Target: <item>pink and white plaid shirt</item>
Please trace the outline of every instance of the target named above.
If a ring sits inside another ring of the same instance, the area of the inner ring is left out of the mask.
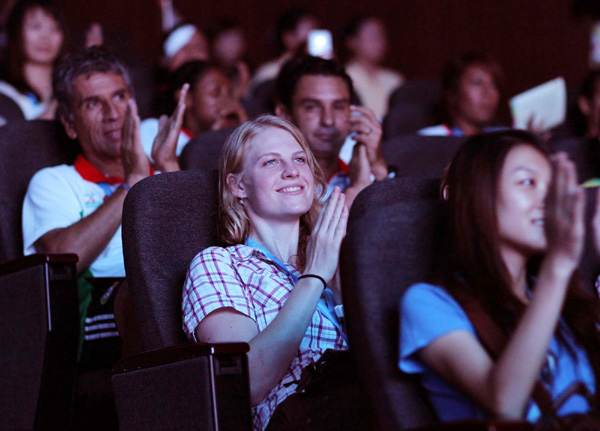
[[[194,332],[200,321],[213,311],[225,307],[230,307],[254,320],[259,331],[263,331],[278,314],[294,286],[292,277],[270,260],[260,251],[245,245],[239,245],[226,248],[211,247],[198,254],[191,263],[183,289],[183,328],[189,339],[196,341]],[[319,310],[315,311],[297,353],[283,378],[261,403],[253,409],[253,430],[264,430],[277,406],[296,390],[297,383],[304,368],[318,359],[328,349],[344,350],[348,348],[342,336],[333,323],[323,316]],[[296,275],[300,275],[295,267],[288,265],[288,270]]]

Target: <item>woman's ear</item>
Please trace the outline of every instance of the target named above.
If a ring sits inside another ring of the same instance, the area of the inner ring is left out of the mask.
[[[242,179],[242,174],[237,174],[229,173],[226,179],[227,185],[233,195],[238,198],[242,199],[247,197]]]

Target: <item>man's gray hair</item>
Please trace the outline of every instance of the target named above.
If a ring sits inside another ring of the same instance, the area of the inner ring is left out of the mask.
[[[58,103],[57,112],[59,118],[63,118],[68,121],[73,121],[74,83],[75,79],[82,74],[88,77],[95,73],[115,73],[123,76],[129,90],[133,94],[133,89],[127,69],[119,59],[109,50],[105,47],[101,46],[94,46],[68,55],[55,68],[53,74],[53,91]]]

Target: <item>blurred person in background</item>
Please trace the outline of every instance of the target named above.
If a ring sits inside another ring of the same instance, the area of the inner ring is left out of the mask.
[[[256,71],[252,79],[248,88],[248,92],[250,93],[263,82],[275,79],[284,63],[293,58],[298,52],[306,41],[310,31],[317,29],[318,25],[317,20],[314,15],[304,9],[292,9],[285,13],[280,19],[277,26],[277,43],[279,44],[280,56],[276,59],[270,61],[260,66]]]
[[[195,60],[202,60],[207,61],[210,57],[210,49],[207,37],[199,28],[192,24],[188,23],[184,23],[177,26],[165,35],[162,46],[163,54],[163,65],[167,71],[172,72],[176,70],[185,63]]]
[[[185,109],[182,128],[177,142],[176,155],[179,156],[189,141],[195,136],[210,130],[217,130],[236,127],[247,121],[247,115],[239,100],[231,95],[230,81],[226,74],[216,65],[209,62],[197,60],[186,63],[178,69],[171,75],[166,93],[167,97],[165,104],[161,109],[161,114],[166,117],[167,113],[172,112],[177,105],[183,87],[189,82],[189,91],[184,99]],[[160,120],[155,118],[148,118],[141,123],[140,130],[142,145],[147,156],[151,158],[153,142],[160,128]]]
[[[6,21],[7,39],[7,45],[6,56],[0,83],[0,93],[4,94],[12,99],[19,105],[26,119],[42,118],[47,119],[53,119],[56,111],[56,103],[53,96],[52,85],[52,72],[56,63],[60,58],[64,48],[64,31],[61,13],[53,2],[46,0],[24,0],[16,3]]]
[[[227,75],[230,80],[232,95],[237,98],[241,98],[245,94],[246,88],[250,80],[250,70],[246,61],[247,47],[246,33],[240,25],[232,21],[227,20],[223,20],[211,38],[211,48],[214,61],[220,66]]]
[[[386,30],[382,21],[374,16],[364,16],[352,22],[344,31],[345,46],[350,52],[350,59],[346,66],[346,71],[353,80],[354,88],[364,106],[374,111],[378,118],[383,118],[387,112],[389,97],[394,90],[403,84],[405,78],[396,71],[384,68],[381,65],[388,51],[388,46]]]
[[[496,116],[500,100],[500,85],[502,81],[502,71],[500,65],[487,54],[472,52],[455,58],[445,64],[442,75],[442,91],[441,104],[443,120],[442,124],[422,129],[418,133],[422,135],[455,136],[470,136],[497,130],[500,128],[492,126]]]

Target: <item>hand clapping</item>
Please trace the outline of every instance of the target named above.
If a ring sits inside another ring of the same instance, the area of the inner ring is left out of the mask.
[[[345,205],[345,197],[337,186],[325,206],[319,215],[315,226],[309,240],[306,253],[307,257],[306,269],[305,273],[315,274],[321,276],[328,282],[333,278],[338,265],[341,243],[346,233],[346,228],[349,210]]]

